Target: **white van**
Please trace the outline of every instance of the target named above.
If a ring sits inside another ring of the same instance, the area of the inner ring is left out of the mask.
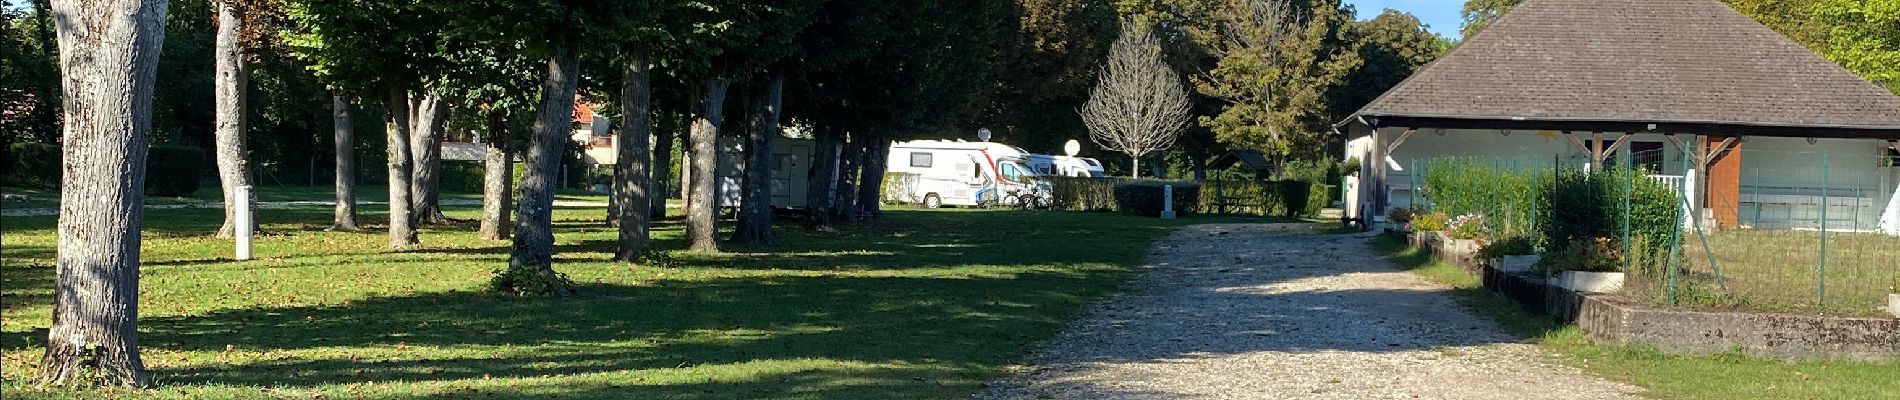
[[[1042,175],[1069,177],[1102,178],[1106,176],[1104,166],[1094,158],[1032,154],[1028,158],[1030,167]]]
[[[885,194],[888,201],[923,205],[929,209],[947,205],[984,207],[998,205],[1042,204],[1049,191],[1047,183],[1031,179],[1041,175],[1030,166],[1031,153],[1016,147],[997,143],[932,140],[893,142],[887,161],[887,171],[895,177],[886,182]]]

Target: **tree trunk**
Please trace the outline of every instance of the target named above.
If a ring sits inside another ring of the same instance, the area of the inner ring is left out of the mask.
[[[666,123],[656,131],[655,142],[652,152],[652,159],[650,164],[652,172],[650,183],[651,187],[649,192],[651,221],[656,221],[666,217],[666,200],[670,197],[671,187],[671,166],[676,139],[680,125],[677,115],[663,114],[660,120]]]
[[[858,187],[858,211],[861,218],[868,219],[876,219],[881,216],[881,202],[882,188],[890,144],[889,139],[879,138],[874,140],[866,140],[867,147],[862,154],[863,159]]]
[[[522,189],[516,207],[517,220],[510,263],[498,286],[504,290],[516,293],[563,297],[572,294],[571,284],[551,268],[554,239],[552,228],[552,211],[555,179],[562,162],[564,148],[571,126],[574,100],[579,78],[577,49],[570,46],[549,59],[542,86],[542,96],[532,130],[533,139],[527,153]]]
[[[773,151],[774,139],[781,134],[779,120],[782,108],[783,78],[774,76],[767,85],[751,96],[750,129],[746,150],[748,155],[739,218],[732,241],[741,245],[774,246],[780,244],[773,230],[773,194],[771,189],[774,169]]]
[[[388,228],[390,248],[395,251],[405,251],[413,248],[419,243],[411,212],[412,196],[411,189],[413,161],[410,146],[409,104],[407,91],[399,88],[391,88],[388,101],[388,116],[386,120],[388,157],[388,171],[389,217]]]
[[[1132,163],[1131,170],[1131,178],[1139,179],[1140,165],[1140,156],[1131,156]]]
[[[432,93],[418,96],[412,103],[419,107],[411,112],[417,119],[412,121],[411,148],[414,160],[412,175],[412,212],[417,223],[424,225],[440,225],[448,222],[440,208],[439,174],[441,163],[441,144],[446,121],[446,108],[440,98]]]
[[[249,69],[244,60],[240,34],[243,30],[242,12],[234,1],[216,1],[217,23],[214,54],[215,127],[214,135],[216,163],[220,178],[225,219],[216,236],[222,238],[231,238],[234,232],[235,215],[239,202],[249,199],[236,199],[237,187],[252,185],[247,159],[247,93]]]
[[[843,155],[840,159],[841,166],[834,196],[837,202],[833,205],[834,215],[839,223],[848,223],[853,221],[857,214],[857,193],[855,181],[858,177],[858,171],[862,164],[862,156],[864,148],[862,143],[864,139],[859,135],[853,134],[839,135],[843,145]]]
[[[513,180],[513,155],[509,148],[513,138],[509,133],[504,111],[492,108],[488,111],[486,139],[488,143],[484,167],[483,213],[479,233],[480,238],[487,240],[507,240],[511,233],[511,211],[509,207],[511,203]]]
[[[331,230],[348,231],[359,231],[356,221],[355,194],[356,181],[355,176],[354,129],[351,106],[347,96],[340,92],[333,92],[333,119],[335,163],[335,206]]]
[[[623,125],[615,142],[617,152],[613,193],[618,209],[618,250],[614,259],[625,262],[638,262],[646,250],[649,234],[650,201],[648,164],[651,157],[650,140],[652,122],[650,106],[650,71],[645,55],[637,53],[627,56],[623,66],[625,77],[622,89],[622,103]]]
[[[63,169],[57,250],[52,321],[38,378],[42,383],[144,387],[150,382],[138,349],[137,326],[144,186],[156,68],[163,39],[168,4],[165,0],[57,1],[51,6],[60,19],[58,38],[63,84]]]
[[[715,191],[717,160],[717,143],[720,126],[723,121],[723,104],[729,84],[726,80],[716,78],[705,81],[705,92],[700,100],[699,109],[692,126],[689,140],[690,152],[688,158],[691,164],[688,168],[691,172],[686,207],[686,233],[691,251],[717,252],[715,219],[717,210],[717,199]]]
[[[828,126],[821,126],[814,130],[815,145],[814,154],[808,173],[808,184],[807,209],[811,219],[808,228],[821,231],[828,231],[833,229],[831,220],[832,206],[835,195],[833,188],[838,177],[836,173],[839,163],[839,155],[836,129]]]

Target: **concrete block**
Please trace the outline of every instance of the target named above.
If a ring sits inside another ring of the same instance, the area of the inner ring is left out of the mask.
[[[1897,317],[1900,317],[1900,294],[1888,294],[1888,308],[1889,312]]]
[[[1530,272],[1536,270],[1537,264],[1542,258],[1538,255],[1525,255],[1521,256],[1507,256],[1489,261],[1491,266],[1498,271],[1506,273],[1519,273]]]
[[[1625,280],[1625,273],[1617,272],[1598,272],[1564,271],[1559,275],[1558,286],[1573,292],[1586,293],[1616,293],[1622,288]]]

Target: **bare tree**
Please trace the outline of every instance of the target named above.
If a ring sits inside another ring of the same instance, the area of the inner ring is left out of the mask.
[[[336,163],[335,172],[335,195],[336,203],[334,211],[332,230],[347,231],[356,231],[360,229],[356,223],[355,194],[356,181],[355,176],[354,130],[351,105],[347,96],[341,92],[333,92],[333,115],[334,147]]]
[[[1189,122],[1190,108],[1187,90],[1182,79],[1165,61],[1160,43],[1147,29],[1131,24],[1124,24],[1125,28],[1111,48],[1109,56],[1101,70],[1097,83],[1080,112],[1094,142],[1105,149],[1128,154],[1134,161],[1133,175],[1139,177],[1140,159],[1152,152],[1171,147]]]
[[[250,71],[245,59],[243,37],[245,25],[244,11],[236,1],[214,1],[217,25],[214,53],[215,63],[214,73],[215,111],[214,138],[216,163],[220,179],[225,215],[224,223],[217,233],[217,237],[228,238],[233,235],[237,202],[247,200],[236,198],[238,187],[251,185],[251,172],[248,164],[247,133],[247,90]]]
[[[57,37],[63,94],[63,169],[56,263],[55,297],[39,381],[52,384],[101,384],[142,387],[150,383],[139,353],[137,332],[143,195],[156,68],[164,37],[168,2],[164,0],[54,0],[51,7],[58,20]]]

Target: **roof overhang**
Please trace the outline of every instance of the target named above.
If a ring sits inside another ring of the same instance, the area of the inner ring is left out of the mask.
[[[1852,139],[1900,140],[1900,126],[1852,126],[1805,124],[1775,124],[1720,121],[1652,121],[1605,119],[1580,119],[1524,117],[1452,116],[1424,115],[1395,115],[1363,112],[1338,124],[1336,129],[1357,123],[1373,128],[1452,129],[1541,130],[1583,132],[1663,133],[1676,134]]]

